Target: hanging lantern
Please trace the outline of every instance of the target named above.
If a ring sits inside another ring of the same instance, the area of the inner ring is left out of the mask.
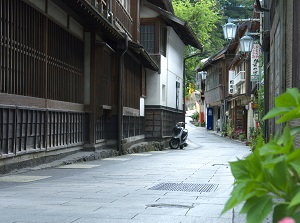
[[[252,51],[253,43],[254,42],[253,38],[247,35],[243,37],[240,40],[240,51],[244,53],[250,52]]]
[[[238,26],[233,23],[230,22],[228,23],[223,26],[223,30],[225,39],[230,40],[235,38],[237,27]]]

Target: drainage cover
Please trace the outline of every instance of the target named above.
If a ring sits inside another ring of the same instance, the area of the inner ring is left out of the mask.
[[[195,192],[213,192],[217,189],[218,185],[219,184],[204,184],[186,183],[161,183],[159,184],[154,186],[148,189],[151,190],[159,190],[176,191]]]

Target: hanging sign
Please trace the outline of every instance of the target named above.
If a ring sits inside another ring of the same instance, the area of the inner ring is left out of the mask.
[[[228,77],[229,83],[229,87],[228,85],[229,92],[227,93],[232,94],[236,93],[234,91],[234,84],[235,70],[229,70],[229,79]]]
[[[260,51],[259,44],[255,43],[254,45],[253,43],[253,48],[251,52],[251,81],[259,81],[259,61]]]

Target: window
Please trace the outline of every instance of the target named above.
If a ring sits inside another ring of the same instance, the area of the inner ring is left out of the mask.
[[[166,100],[166,93],[165,86],[163,83],[162,88],[162,101],[165,102]]]
[[[152,55],[155,51],[155,28],[154,24],[151,24],[147,25],[141,25],[141,43],[144,47],[148,53],[152,53]]]
[[[176,81],[176,109],[179,109],[179,102],[180,88],[180,83]]]

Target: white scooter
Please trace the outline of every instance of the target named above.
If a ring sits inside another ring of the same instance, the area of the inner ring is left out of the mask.
[[[184,122],[178,122],[173,129],[173,135],[169,142],[169,146],[173,149],[177,149],[179,146],[181,150],[182,149],[186,146],[187,146],[186,139],[187,141],[188,131],[188,130],[184,128],[185,124]]]

